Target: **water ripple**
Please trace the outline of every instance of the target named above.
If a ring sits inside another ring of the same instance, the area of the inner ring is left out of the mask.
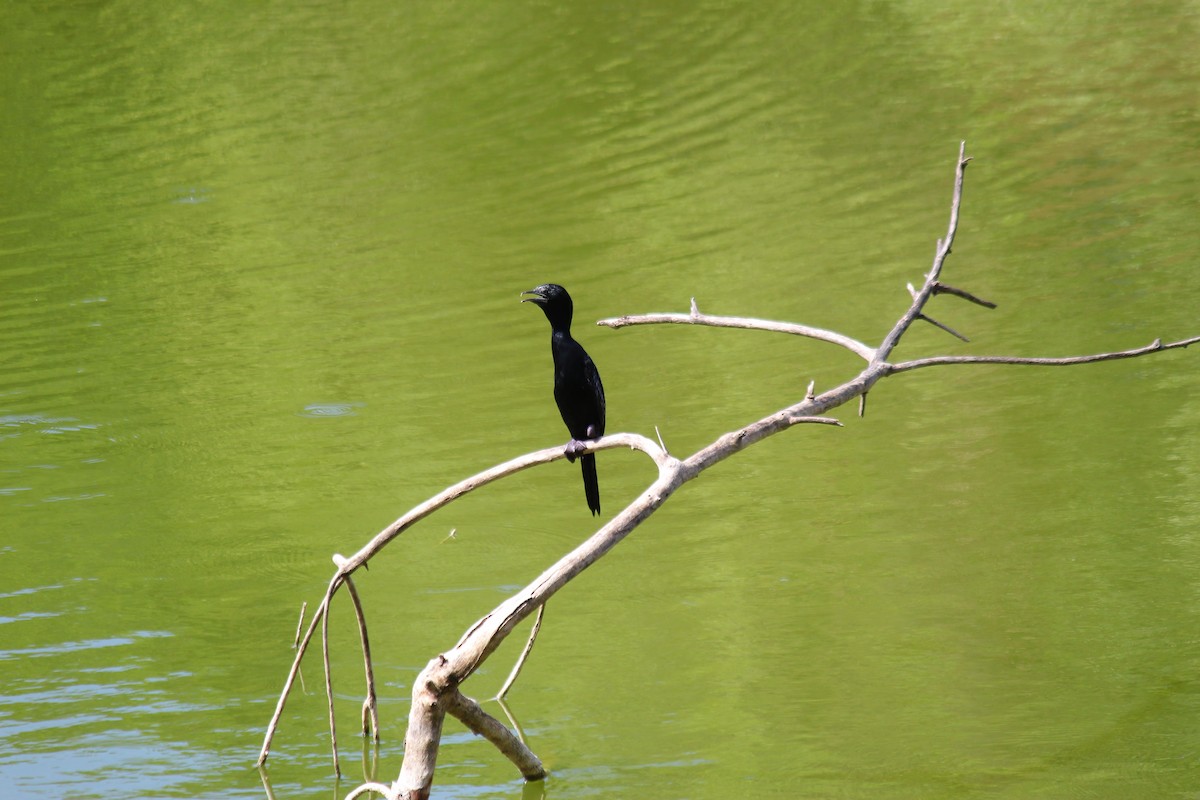
[[[356,416],[355,409],[363,407],[365,404],[361,402],[348,402],[344,403],[317,403],[306,405],[302,411],[298,412],[298,416],[314,418]]]

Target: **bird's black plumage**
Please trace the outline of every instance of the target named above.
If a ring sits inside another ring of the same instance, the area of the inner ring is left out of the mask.
[[[583,441],[602,437],[605,429],[605,396],[598,370],[585,350],[569,333],[574,308],[571,297],[561,285],[544,284],[526,292],[522,302],[533,302],[541,307],[552,327],[551,345],[554,367],[554,395],[558,408],[572,438],[567,447],[567,459],[574,461]],[[587,503],[593,515],[601,513],[595,458],[594,454],[581,454],[580,459]]]

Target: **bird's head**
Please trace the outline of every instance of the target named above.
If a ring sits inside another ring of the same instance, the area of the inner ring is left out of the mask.
[[[544,284],[522,293],[521,302],[531,302],[541,307],[547,318],[555,330],[569,330],[573,309],[573,303],[570,296],[563,286],[556,284]],[[527,298],[523,295],[532,295]]]

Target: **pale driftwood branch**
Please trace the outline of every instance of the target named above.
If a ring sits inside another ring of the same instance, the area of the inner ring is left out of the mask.
[[[504,683],[493,699],[502,700],[519,675],[534,646],[544,618],[546,606],[544,603],[539,609],[526,644]]]
[[[875,354],[875,350],[862,342],[839,333],[806,325],[742,317],[719,316],[700,313],[692,297],[690,313],[659,313],[624,316],[599,320],[596,325],[616,329],[627,326],[651,324],[681,324],[769,331],[807,337],[836,344],[849,350],[870,363]]]
[[[659,476],[639,497],[594,534],[529,584],[471,626],[455,646],[430,662],[415,681],[403,762],[399,778],[393,785],[393,797],[406,799],[427,798],[432,786],[439,736],[445,708],[440,700],[459,687],[501,643],[511,630],[567,583],[615,546],[666,500],[685,479],[678,461],[669,458],[659,465]],[[645,439],[645,444],[657,450],[657,445]]]
[[[540,760],[526,745],[522,739],[493,717],[487,714],[477,702],[454,690],[446,694],[443,699],[446,705],[446,711],[460,721],[473,732],[487,739],[519,769],[523,777],[528,781],[539,780],[545,776],[545,770]]]
[[[887,374],[891,375],[931,366],[974,364],[1026,365],[1037,366],[1067,366],[1130,358],[1175,349],[1181,349],[1200,342],[1199,336],[1164,344],[1159,338],[1147,346],[1120,351],[1059,358],[1003,356],[943,356],[915,359],[888,366]]]
[[[909,308],[893,327],[876,350],[871,362],[872,366],[885,362],[899,342],[903,335],[922,312],[928,301],[932,297],[946,259],[951,251],[958,225],[965,171],[970,159],[965,154],[965,141],[960,144],[952,197],[950,217],[946,237],[938,241],[933,263],[922,287],[913,299]],[[875,380],[882,376],[876,375]]]
[[[325,613],[321,618],[322,622],[322,657],[324,672],[332,753],[335,775],[341,777],[336,731],[336,723],[329,647],[328,626],[329,614]]]
[[[483,471],[455,484],[415,507],[382,530],[350,558],[338,555],[335,561],[338,568],[312,618],[308,629],[296,649],[296,654],[265,735],[263,744],[256,763],[261,766],[269,758],[270,748],[289,695],[294,685],[304,655],[318,626],[325,619],[334,596],[346,578],[357,568],[364,565],[387,544],[424,517],[470,492],[501,478],[540,464],[549,463],[565,457],[564,448],[560,446],[528,453]],[[613,434],[594,442],[589,442],[587,452],[613,448],[629,448],[641,450],[659,465],[673,459],[664,451],[647,438],[634,434]]]
[[[364,610],[352,577],[347,575],[345,581],[354,608],[359,630],[361,646],[364,662],[366,693],[362,709],[362,730],[365,736],[368,732],[368,723],[370,727],[371,737],[377,744],[380,740],[376,690],[370,645]]]
[[[735,317],[717,317],[701,314],[693,297],[689,314],[648,314],[600,321],[607,327],[657,323],[696,324],[787,332],[838,344],[868,362],[858,374],[836,387],[817,395],[811,382],[802,401],[726,434],[682,461],[671,456],[662,445],[635,434],[614,434],[586,444],[585,453],[626,446],[646,453],[658,467],[658,476],[636,499],[582,543],[466,630],[458,643],[429,662],[414,681],[402,768],[396,781],[383,793],[391,800],[426,800],[431,790],[445,713],[449,712],[475,732],[486,737],[530,780],[544,776],[544,768],[519,735],[512,732],[462,693],[460,687],[519,624],[536,610],[540,613],[551,596],[615,546],[668,499],[681,486],[711,466],[763,439],[799,424],[841,425],[825,413],[858,397],[860,417],[870,388],[884,377],[928,366],[959,363],[1066,365],[1132,357],[1200,342],[1200,336],[1164,345],[1159,341],[1134,350],[1057,359],[992,356],[952,356],[918,359],[892,364],[887,359],[917,319],[929,319],[923,310],[934,295],[949,294],[989,308],[994,305],[939,281],[957,232],[965,170],[969,162],[963,142],[959,150],[947,233],[937,241],[934,261],[920,288],[909,286],[911,303],[876,348],[833,332],[806,326]],[[342,560],[299,648],[259,758],[264,760],[283,705],[318,619],[326,620],[332,596],[351,573],[412,524],[469,491],[523,469],[563,457],[563,448],[557,447],[521,456],[473,476],[437,494],[388,526],[351,558]]]

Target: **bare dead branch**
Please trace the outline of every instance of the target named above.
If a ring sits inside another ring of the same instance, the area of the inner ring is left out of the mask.
[[[477,702],[467,697],[457,690],[453,690],[444,695],[443,700],[446,705],[446,711],[465,725],[473,732],[487,739],[516,766],[527,781],[539,780],[545,777],[545,770],[541,762],[519,737],[493,717],[487,714]]]
[[[631,315],[599,320],[596,325],[616,329],[628,326],[651,324],[682,324],[769,331],[806,337],[828,342],[846,348],[869,363],[875,355],[875,350],[862,342],[839,333],[810,326],[742,317],[717,316],[699,313],[693,297],[690,313],[686,314],[672,313],[658,313],[638,315]]]
[[[965,141],[960,144],[948,229],[944,239],[939,239],[933,263],[922,287],[916,294],[909,308],[888,333],[875,353],[871,363],[874,365],[886,361],[906,331],[922,312],[926,304],[933,294],[934,286],[937,282],[946,259],[950,253],[957,230],[965,172],[967,165],[971,159],[965,155]],[[876,376],[872,383],[881,376]]]
[[[368,734],[368,719],[372,738],[377,744],[380,740],[376,690],[369,638],[362,604],[352,577],[347,575],[345,580],[347,589],[351,598],[357,620],[364,663],[366,690],[362,715],[362,732]]]
[[[565,457],[563,448],[559,446],[523,455],[474,475],[446,489],[412,509],[383,530],[351,557],[336,556],[335,563],[338,568],[310,622],[309,628],[300,643],[266,732],[257,762],[260,766],[265,763],[288,697],[299,673],[299,667],[318,625],[324,625],[333,596],[353,570],[365,564],[388,543],[418,521],[462,496],[491,482],[539,464],[552,462]],[[664,465],[679,463],[648,438],[635,434],[622,433],[605,436],[600,440],[589,442],[580,453],[622,447],[643,451],[662,469]],[[333,726],[332,699],[330,701],[330,719]]]
[[[1168,350],[1185,348],[1200,341],[1200,336],[1165,344],[1159,339],[1143,347],[1120,351],[1059,358],[1000,356],[941,356],[917,359],[890,365],[887,369],[887,374],[892,375],[926,367],[947,365],[976,364],[1028,365],[1035,366],[1067,366],[1130,358]]]
[[[336,726],[329,646],[328,629],[328,613],[321,615],[322,627],[322,656],[324,671],[326,696],[328,705],[328,716],[331,739],[331,744],[335,775],[341,778],[341,774],[338,752],[336,732]]]
[[[505,693],[519,672],[537,635],[546,602],[560,589],[623,540],[682,485],[710,467],[762,439],[801,424],[842,425],[825,413],[858,397],[861,417],[869,390],[884,377],[929,366],[952,364],[1021,364],[1058,366],[1134,357],[1196,344],[1200,337],[1117,352],[1064,358],[1030,358],[999,356],[937,356],[890,364],[888,358],[918,318],[965,340],[964,336],[926,316],[925,307],[936,294],[948,294],[990,308],[995,305],[940,281],[940,275],[954,243],[958,226],[967,158],[964,143],[960,143],[947,233],[937,243],[933,264],[919,289],[909,284],[911,303],[876,348],[838,333],[802,325],[738,317],[703,315],[692,297],[688,314],[638,314],[598,322],[612,328],[643,324],[690,324],[774,331],[809,337],[843,346],[868,362],[859,374],[818,396],[811,381],[802,401],[725,434],[683,460],[675,459],[662,444],[635,434],[623,433],[584,443],[583,453],[625,446],[646,453],[657,466],[658,476],[633,502],[539,576],[470,626],[454,646],[430,661],[414,681],[401,772],[391,787],[368,783],[354,790],[353,797],[365,791],[382,791],[390,799],[429,798],[445,714],[449,712],[475,732],[487,738],[532,781],[545,776],[545,769],[526,744],[510,713],[515,734],[460,691],[460,687],[523,620],[536,611],[538,615],[527,645],[500,693]],[[328,614],[333,595],[346,582],[358,612],[370,693],[374,694],[369,649],[360,605],[349,575],[410,526],[470,491],[518,471],[565,457],[561,445],[514,458],[451,486],[417,506],[387,527],[350,558],[337,557],[338,568],[300,644],[258,759],[263,762],[302,658],[318,623],[322,625],[332,734],[332,684],[328,677]]]

